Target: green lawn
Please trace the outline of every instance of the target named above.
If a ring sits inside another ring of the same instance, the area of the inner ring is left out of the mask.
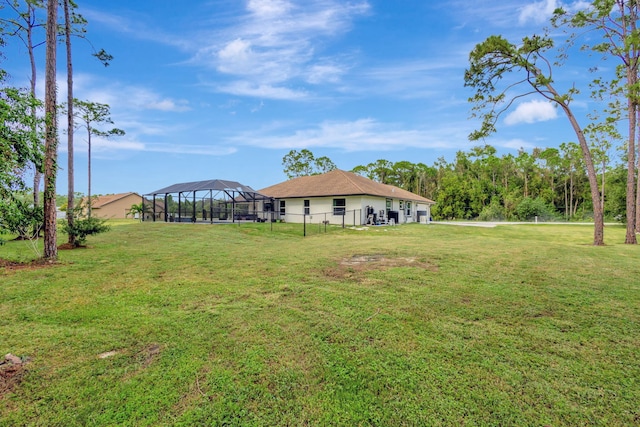
[[[119,222],[107,233],[89,238],[89,248],[60,252],[60,264],[44,268],[18,270],[0,269],[0,355],[10,353],[29,359],[21,382],[0,399],[0,426],[224,425],[229,426],[329,425],[334,426],[511,426],[640,425],[640,247],[623,245],[624,228],[606,227],[607,247],[591,247],[593,227],[577,225],[506,226],[494,228],[411,225],[317,233],[304,239],[295,225],[279,224],[216,225]],[[0,248],[0,258],[22,260],[33,256],[25,242],[10,242]]]

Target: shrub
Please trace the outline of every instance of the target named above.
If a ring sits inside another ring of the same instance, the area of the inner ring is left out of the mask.
[[[483,208],[478,217],[479,221],[501,221],[505,219],[504,209],[497,200],[493,199],[491,203]]]
[[[75,246],[77,247],[85,244],[87,236],[102,233],[107,231],[111,228],[106,224],[106,220],[100,219],[93,217],[89,217],[85,218],[75,218],[71,227],[70,227],[68,222],[64,222],[63,227],[64,232],[71,235],[71,234],[75,236]]]
[[[33,239],[37,239],[44,220],[44,214],[42,206],[33,206],[33,204],[21,199],[15,198],[12,200],[3,200],[0,204],[0,231],[5,231],[16,234],[24,238]]]
[[[525,196],[516,207],[516,215],[519,220],[524,221],[531,220],[537,217],[542,220],[548,220],[556,218],[553,210],[543,199],[539,198],[533,199]]]
[[[10,199],[4,199],[0,201],[0,232],[7,232],[18,235],[20,240],[24,240],[30,242],[31,247],[35,253],[38,253],[37,242],[44,224],[44,212],[42,206],[35,206],[27,198],[13,197]],[[5,244],[4,240],[0,237],[0,245]]]

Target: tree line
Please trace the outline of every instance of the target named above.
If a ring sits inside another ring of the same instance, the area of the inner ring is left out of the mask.
[[[563,143],[557,148],[537,148],[530,151],[520,150],[517,155],[511,154],[497,155],[497,150],[490,145],[478,146],[466,152],[458,151],[453,161],[448,161],[441,157],[432,166],[406,161],[391,162],[383,159],[364,165],[355,166],[352,171],[380,183],[394,185],[437,202],[431,211],[435,220],[469,219],[492,220],[531,220],[537,217],[541,220],[593,220],[593,209],[586,170],[578,143]],[[605,162],[605,168],[598,171],[600,199],[607,219],[621,221],[625,218],[626,169],[619,163],[612,166]]]

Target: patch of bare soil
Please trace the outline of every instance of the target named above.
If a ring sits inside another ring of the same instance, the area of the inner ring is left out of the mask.
[[[6,260],[0,258],[0,270],[4,269],[5,271],[26,270],[32,270],[49,267],[55,265],[56,263],[55,261],[42,259],[38,259],[28,262],[21,262]]]
[[[26,372],[25,363],[27,362],[11,354],[7,354],[4,359],[0,363],[0,400],[4,398],[9,393],[15,389],[20,383]]]
[[[145,368],[149,366],[156,358],[160,353],[161,349],[160,345],[156,344],[151,344],[142,351],[140,355],[143,358],[142,363],[142,367]]]
[[[157,356],[161,351],[161,346],[157,344],[150,344],[139,352],[136,357],[139,361],[141,367],[146,368],[154,361]],[[117,350],[111,350],[98,354],[97,358],[104,359],[109,358],[121,352]]]
[[[65,243],[58,246],[59,251],[60,250],[68,250],[81,249],[85,249],[88,247],[85,245],[81,245],[75,246],[71,244],[67,243]]]
[[[431,271],[437,271],[437,266],[427,261],[421,260],[415,257],[390,257],[383,255],[355,255],[351,257],[341,259],[336,266],[325,270],[325,275],[337,279],[349,279],[357,278],[367,271],[379,270],[381,271],[399,267],[413,267]]]

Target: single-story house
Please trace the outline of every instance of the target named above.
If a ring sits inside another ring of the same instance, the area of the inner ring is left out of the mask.
[[[122,218],[122,219],[130,217],[129,213],[132,205],[142,203],[142,196],[134,192],[127,192],[129,193],[124,193],[100,196],[92,198],[91,209],[91,215],[98,218],[109,219],[118,218]]]
[[[274,199],[273,208],[283,221],[299,223],[305,222],[353,225],[419,222],[428,223],[431,216],[430,208],[436,202],[394,186],[376,182],[354,173],[337,169],[323,174],[299,177],[259,190],[259,193]]]

